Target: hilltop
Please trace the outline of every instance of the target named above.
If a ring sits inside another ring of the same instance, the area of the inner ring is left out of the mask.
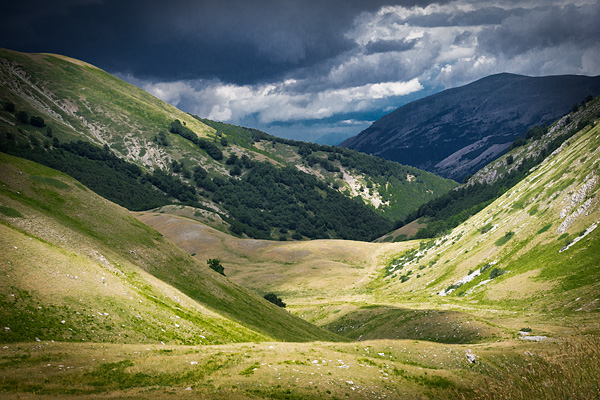
[[[446,192],[457,185],[429,173],[345,149],[280,139],[256,130],[209,121],[184,113],[141,90],[89,64],[63,56],[44,54],[26,54],[3,50],[0,54],[0,118],[2,151],[28,158],[71,175],[101,195],[131,210],[147,210],[171,204],[186,204],[195,208],[222,229],[242,237],[288,240],[327,238],[371,240],[389,230],[393,222],[425,202]],[[351,222],[347,217],[349,211],[354,217]]]
[[[487,77],[464,86],[446,90],[405,105],[377,120],[368,128],[357,135],[342,142],[340,146],[345,147],[417,167],[461,182],[465,176],[473,174],[502,154],[517,137],[525,135],[528,130],[535,125],[549,124],[567,113],[589,95],[595,96],[600,94],[600,77],[591,77],[567,75],[561,76],[533,77],[504,73]]]

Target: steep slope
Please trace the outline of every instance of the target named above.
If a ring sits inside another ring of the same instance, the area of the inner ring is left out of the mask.
[[[530,77],[504,73],[487,77],[462,87],[447,90],[420,100],[410,103],[383,117],[358,135],[343,142],[341,146],[357,150],[420,168],[442,176],[460,181],[467,175],[472,174],[499,156],[519,136],[523,136],[531,126],[550,123],[569,111],[574,103],[579,104],[587,95],[600,95],[600,77],[568,76]]]
[[[173,203],[192,205],[209,218],[223,221],[216,224],[241,236],[276,239],[281,238],[339,238],[369,240],[383,233],[387,224],[453,187],[453,183],[424,172],[348,150],[282,140],[261,132],[200,119],[183,112],[91,65],[67,57],[45,54],[25,54],[0,49],[0,118],[2,151],[28,158],[68,173],[101,195],[132,210],[148,209]],[[257,176],[274,190],[254,190]],[[339,210],[351,210],[356,219],[349,222]],[[114,180],[119,182],[119,188],[111,187]],[[311,158],[302,152],[308,147]],[[276,207],[265,212],[265,205]],[[307,227],[299,233],[297,225]],[[120,175],[112,180],[106,176]]]
[[[98,196],[68,176],[37,164],[0,153],[1,188],[0,193],[1,267],[5,277],[2,281],[0,311],[5,328],[0,333],[2,341],[51,340],[139,343],[170,343],[201,344],[277,340],[288,341],[335,340],[335,336],[293,316],[209,269],[166,240],[157,232],[136,220],[128,211]]]
[[[600,232],[597,228],[600,221],[600,126],[597,119],[586,126],[550,155],[523,180],[483,210],[456,228],[446,236],[421,243],[420,248],[393,257],[386,266],[378,299],[394,303],[454,304],[465,309],[479,310],[484,315],[494,315],[494,320],[510,321],[510,313],[525,314],[531,323],[567,326],[578,323],[584,331],[586,324],[596,320],[599,308],[597,287],[600,283],[600,266],[597,261],[600,250]],[[546,328],[548,334],[557,334],[561,328]]]

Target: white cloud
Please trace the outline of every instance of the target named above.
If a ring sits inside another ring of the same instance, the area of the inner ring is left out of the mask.
[[[402,96],[424,89],[416,78],[409,81],[385,82],[338,89],[333,89],[316,92],[300,93],[292,91],[293,83],[290,79],[280,83],[251,86],[240,86],[218,82],[186,81],[155,83],[146,83],[142,85],[144,89],[165,101],[211,119],[224,121],[237,122],[250,115],[257,114],[259,122],[266,124],[299,120],[317,120],[331,117],[337,114],[368,110],[374,108],[376,101],[397,96]]]

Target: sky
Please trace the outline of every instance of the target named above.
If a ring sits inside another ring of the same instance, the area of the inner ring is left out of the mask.
[[[375,120],[408,102],[500,72],[537,76],[568,74],[600,76],[600,0],[590,0],[218,0],[122,1],[100,0],[21,0],[3,4],[0,16],[0,47],[19,51],[57,53],[84,60],[141,88],[184,111],[215,120],[256,128],[281,137],[334,144],[365,129]]]

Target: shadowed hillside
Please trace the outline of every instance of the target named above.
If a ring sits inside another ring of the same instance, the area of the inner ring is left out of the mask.
[[[378,120],[358,135],[344,141],[341,146],[411,165],[460,182],[466,176],[474,173],[501,155],[518,136],[524,136],[529,128],[538,125],[548,124],[572,110],[573,104],[579,104],[587,95],[600,95],[600,77],[568,76],[530,77],[504,73],[487,77],[465,86],[450,89],[405,105]]]

